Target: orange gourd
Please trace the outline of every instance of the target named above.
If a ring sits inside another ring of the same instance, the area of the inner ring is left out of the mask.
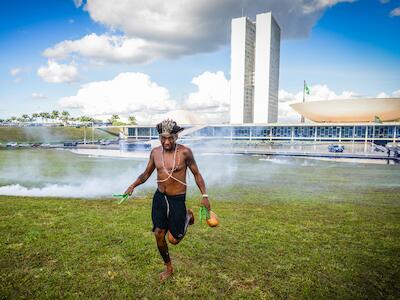
[[[217,215],[214,212],[210,211],[210,218],[206,220],[207,224],[211,227],[214,227],[218,226],[219,222]]]

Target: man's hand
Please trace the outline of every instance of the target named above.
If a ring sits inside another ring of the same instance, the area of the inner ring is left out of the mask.
[[[126,194],[131,195],[133,193],[134,189],[133,185],[130,185],[126,191],[123,193]]]
[[[205,206],[209,212],[210,210],[211,212],[211,208],[210,203],[208,199],[208,197],[203,197],[201,201],[201,204]]]

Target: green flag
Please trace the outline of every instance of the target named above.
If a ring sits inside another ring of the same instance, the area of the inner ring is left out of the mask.
[[[382,122],[379,116],[375,116],[374,118],[374,122],[377,123],[382,123]]]
[[[305,94],[310,95],[310,87],[306,84],[308,83],[304,82],[304,88]]]

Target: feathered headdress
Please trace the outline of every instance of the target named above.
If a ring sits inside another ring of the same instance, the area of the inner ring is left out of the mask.
[[[171,119],[167,119],[165,120],[164,120],[156,126],[157,130],[159,134],[176,134],[185,129],[177,125],[177,123]]]

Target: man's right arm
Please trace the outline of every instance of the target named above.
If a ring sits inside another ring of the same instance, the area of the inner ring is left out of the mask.
[[[131,184],[125,192],[124,194],[128,194],[131,195],[135,188],[140,185],[147,181],[147,180],[151,175],[153,172],[155,168],[155,165],[153,153],[154,149],[153,149],[150,154],[150,158],[147,166],[144,172],[141,174],[139,176],[135,181],[135,182]]]

